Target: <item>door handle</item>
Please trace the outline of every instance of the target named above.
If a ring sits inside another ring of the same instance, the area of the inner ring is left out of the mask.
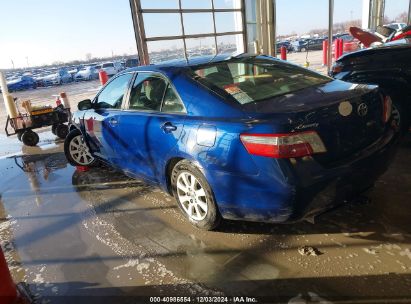
[[[112,118],[109,120],[109,124],[113,127],[117,126],[118,124],[118,120],[116,118]]]
[[[167,123],[164,123],[161,127],[165,133],[170,133],[177,130],[177,127],[170,122],[165,122]]]

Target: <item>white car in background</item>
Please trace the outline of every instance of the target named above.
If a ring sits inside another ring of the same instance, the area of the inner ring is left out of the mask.
[[[108,76],[112,76],[116,74],[121,71],[121,65],[117,62],[105,62],[104,64],[103,62],[101,69],[105,71],[106,72]]]
[[[393,29],[397,31],[398,31],[406,27],[408,25],[405,23],[389,23],[391,24],[387,24],[383,26],[391,28]]]
[[[98,77],[98,73],[96,69],[92,66],[86,66],[82,68],[81,67],[80,71],[75,74],[74,80],[77,81],[86,80],[90,80],[97,79]]]

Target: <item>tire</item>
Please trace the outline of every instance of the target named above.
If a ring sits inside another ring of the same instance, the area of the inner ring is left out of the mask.
[[[37,145],[39,141],[39,137],[37,133],[36,133],[31,130],[27,130],[21,135],[21,139],[23,143],[27,146],[35,146]]]
[[[84,141],[82,133],[76,129],[69,133],[65,139],[64,146],[64,152],[67,159],[70,164],[74,166],[92,166],[96,165],[97,161],[91,154],[85,142]],[[76,149],[75,144],[82,147],[82,149]]]
[[[68,126],[64,124],[60,124],[56,126],[55,133],[59,138],[64,139],[66,138],[69,132]]]
[[[23,132],[18,132],[17,135],[18,140],[21,141],[22,141],[22,136]]]
[[[401,102],[399,102],[393,101],[392,117],[394,121],[396,121],[399,127],[401,134],[406,134],[408,131],[410,127],[410,123],[409,116],[405,108]]]
[[[58,125],[59,124],[53,124],[51,128],[51,130],[52,134],[56,135],[56,129]]]
[[[196,227],[205,230],[213,230],[221,223],[221,216],[218,210],[212,190],[204,176],[196,166],[187,160],[183,160],[176,164],[172,171],[170,179],[171,182],[172,192],[183,215]],[[185,200],[181,198],[190,197],[191,198]]]

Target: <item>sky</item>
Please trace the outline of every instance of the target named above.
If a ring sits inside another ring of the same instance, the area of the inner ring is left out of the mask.
[[[0,0],[1,14],[0,25],[0,68],[12,68],[12,61],[16,67],[22,67],[49,64],[60,61],[67,61],[86,58],[86,54],[90,53],[94,57],[105,57],[113,55],[136,54],[136,45],[130,9],[128,0]],[[326,28],[328,23],[328,0],[277,0],[277,31],[279,35],[295,33],[302,34],[308,30],[319,28]],[[335,10],[334,21],[338,22],[362,18],[362,0],[335,0]],[[146,29],[149,36],[161,35],[166,31],[170,33],[179,32],[178,14],[167,18],[160,18],[146,17]],[[186,16],[192,22],[187,29],[189,33],[210,31],[211,15],[195,16]],[[386,0],[386,15],[393,18],[402,12],[408,10],[408,0]],[[150,7],[154,8],[164,6],[171,8],[176,7],[178,0],[142,0],[143,7]],[[233,30],[233,16],[221,14],[218,18],[218,26],[222,30]],[[209,0],[182,0],[183,6],[193,8],[208,6]],[[215,0],[216,7],[230,7],[233,0]],[[150,47],[154,50],[162,49],[161,43],[152,43]]]

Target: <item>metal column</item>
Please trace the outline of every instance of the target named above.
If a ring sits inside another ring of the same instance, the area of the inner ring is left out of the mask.
[[[333,22],[334,4],[334,0],[329,0],[329,22],[328,41],[328,51],[327,58],[328,56],[327,65],[327,69],[329,73],[331,71],[332,59],[332,53],[333,33]]]
[[[384,20],[385,0],[371,0],[370,9],[370,21],[369,28],[373,30],[376,30],[377,26],[383,25]]]
[[[141,65],[148,65],[150,64],[147,45],[146,40],[143,17],[142,13],[140,0],[130,0],[130,4],[132,15],[133,24],[138,53],[139,61]]]
[[[409,4],[408,19],[408,25],[410,25],[411,23],[411,0],[410,0]]]

